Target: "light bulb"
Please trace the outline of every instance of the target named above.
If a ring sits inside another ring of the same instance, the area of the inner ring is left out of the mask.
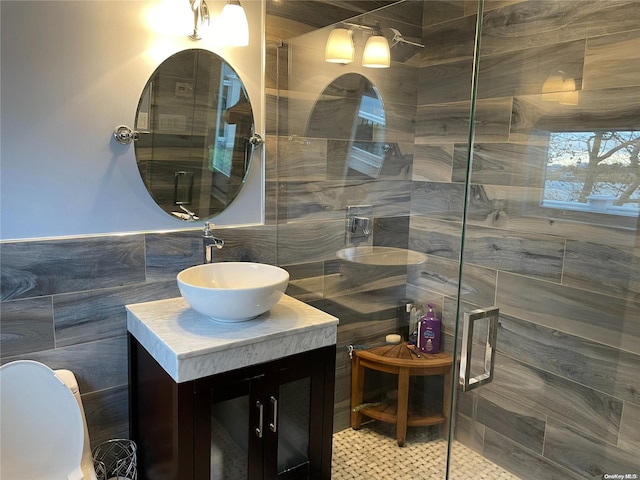
[[[239,2],[234,3],[227,3],[224,7],[218,20],[216,23],[221,43],[226,46],[247,46],[249,43],[249,30],[247,18],[244,9]]]
[[[372,68],[388,68],[390,65],[390,50],[388,42],[384,36],[378,35],[373,35],[367,40],[363,55],[362,66]]]
[[[335,28],[330,33],[326,44],[325,55],[325,62],[344,64],[352,63],[354,59],[354,46],[352,36],[349,30],[342,28]]]

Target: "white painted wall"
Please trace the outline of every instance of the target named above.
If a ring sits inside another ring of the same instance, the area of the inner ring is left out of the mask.
[[[160,62],[178,51],[193,48],[206,48],[224,57],[241,76],[251,98],[256,118],[256,132],[264,132],[263,22],[265,5],[259,0],[243,0],[251,31],[249,47],[227,48],[216,46],[212,40],[191,41],[187,37],[156,33],[148,26],[147,18],[151,9],[158,6],[159,0],[137,1],[2,1],[0,5],[1,37],[0,240],[200,228],[202,223],[187,223],[173,218],[158,207],[146,190],[137,169],[133,144],[124,146],[111,139],[114,128],[121,123],[133,127],[139,97],[148,79]],[[218,225],[262,223],[264,215],[264,154],[261,148],[261,160],[253,162],[245,188],[231,206],[212,220]],[[213,14],[218,14],[225,2],[221,0],[207,0]],[[184,3],[188,9],[188,0],[170,0]]]

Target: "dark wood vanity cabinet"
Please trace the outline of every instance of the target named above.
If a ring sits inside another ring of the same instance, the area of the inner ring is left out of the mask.
[[[336,349],[333,345],[260,364],[183,383],[176,383],[140,344],[130,335],[130,419],[131,437],[138,444],[138,473],[141,480],[234,479],[330,479]]]

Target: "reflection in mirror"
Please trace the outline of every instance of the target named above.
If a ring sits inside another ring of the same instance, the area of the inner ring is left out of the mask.
[[[331,161],[328,167],[329,173],[341,178],[354,178],[363,177],[377,178],[381,173],[385,159],[394,147],[385,142],[386,137],[384,105],[376,87],[364,76],[354,73],[349,73],[339,77],[326,87],[317,100],[309,119],[306,136],[316,138],[328,138]]]
[[[574,210],[583,210],[618,215],[638,216],[640,199],[640,131],[596,130],[597,131],[561,132],[550,132],[542,203],[544,207]]]
[[[151,76],[142,94],[137,113],[135,128],[141,135],[135,146],[136,159],[141,176],[149,192],[160,207],[177,218],[189,221],[209,218],[224,210],[239,193],[248,171],[253,147],[250,141],[254,128],[253,112],[244,86],[238,75],[227,63],[214,53],[199,48],[178,52],[163,62]]]

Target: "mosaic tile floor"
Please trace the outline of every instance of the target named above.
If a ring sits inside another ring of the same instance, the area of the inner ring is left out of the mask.
[[[376,423],[371,423],[356,431],[349,428],[333,435],[333,451],[332,480],[353,480],[357,479],[378,480],[443,480],[445,476],[445,461],[447,449],[446,441],[409,431],[406,444],[403,448],[398,447],[395,438],[395,429]],[[451,478],[457,480],[479,479],[504,480],[520,480],[518,477],[491,463],[475,452],[456,442],[453,450]]]

